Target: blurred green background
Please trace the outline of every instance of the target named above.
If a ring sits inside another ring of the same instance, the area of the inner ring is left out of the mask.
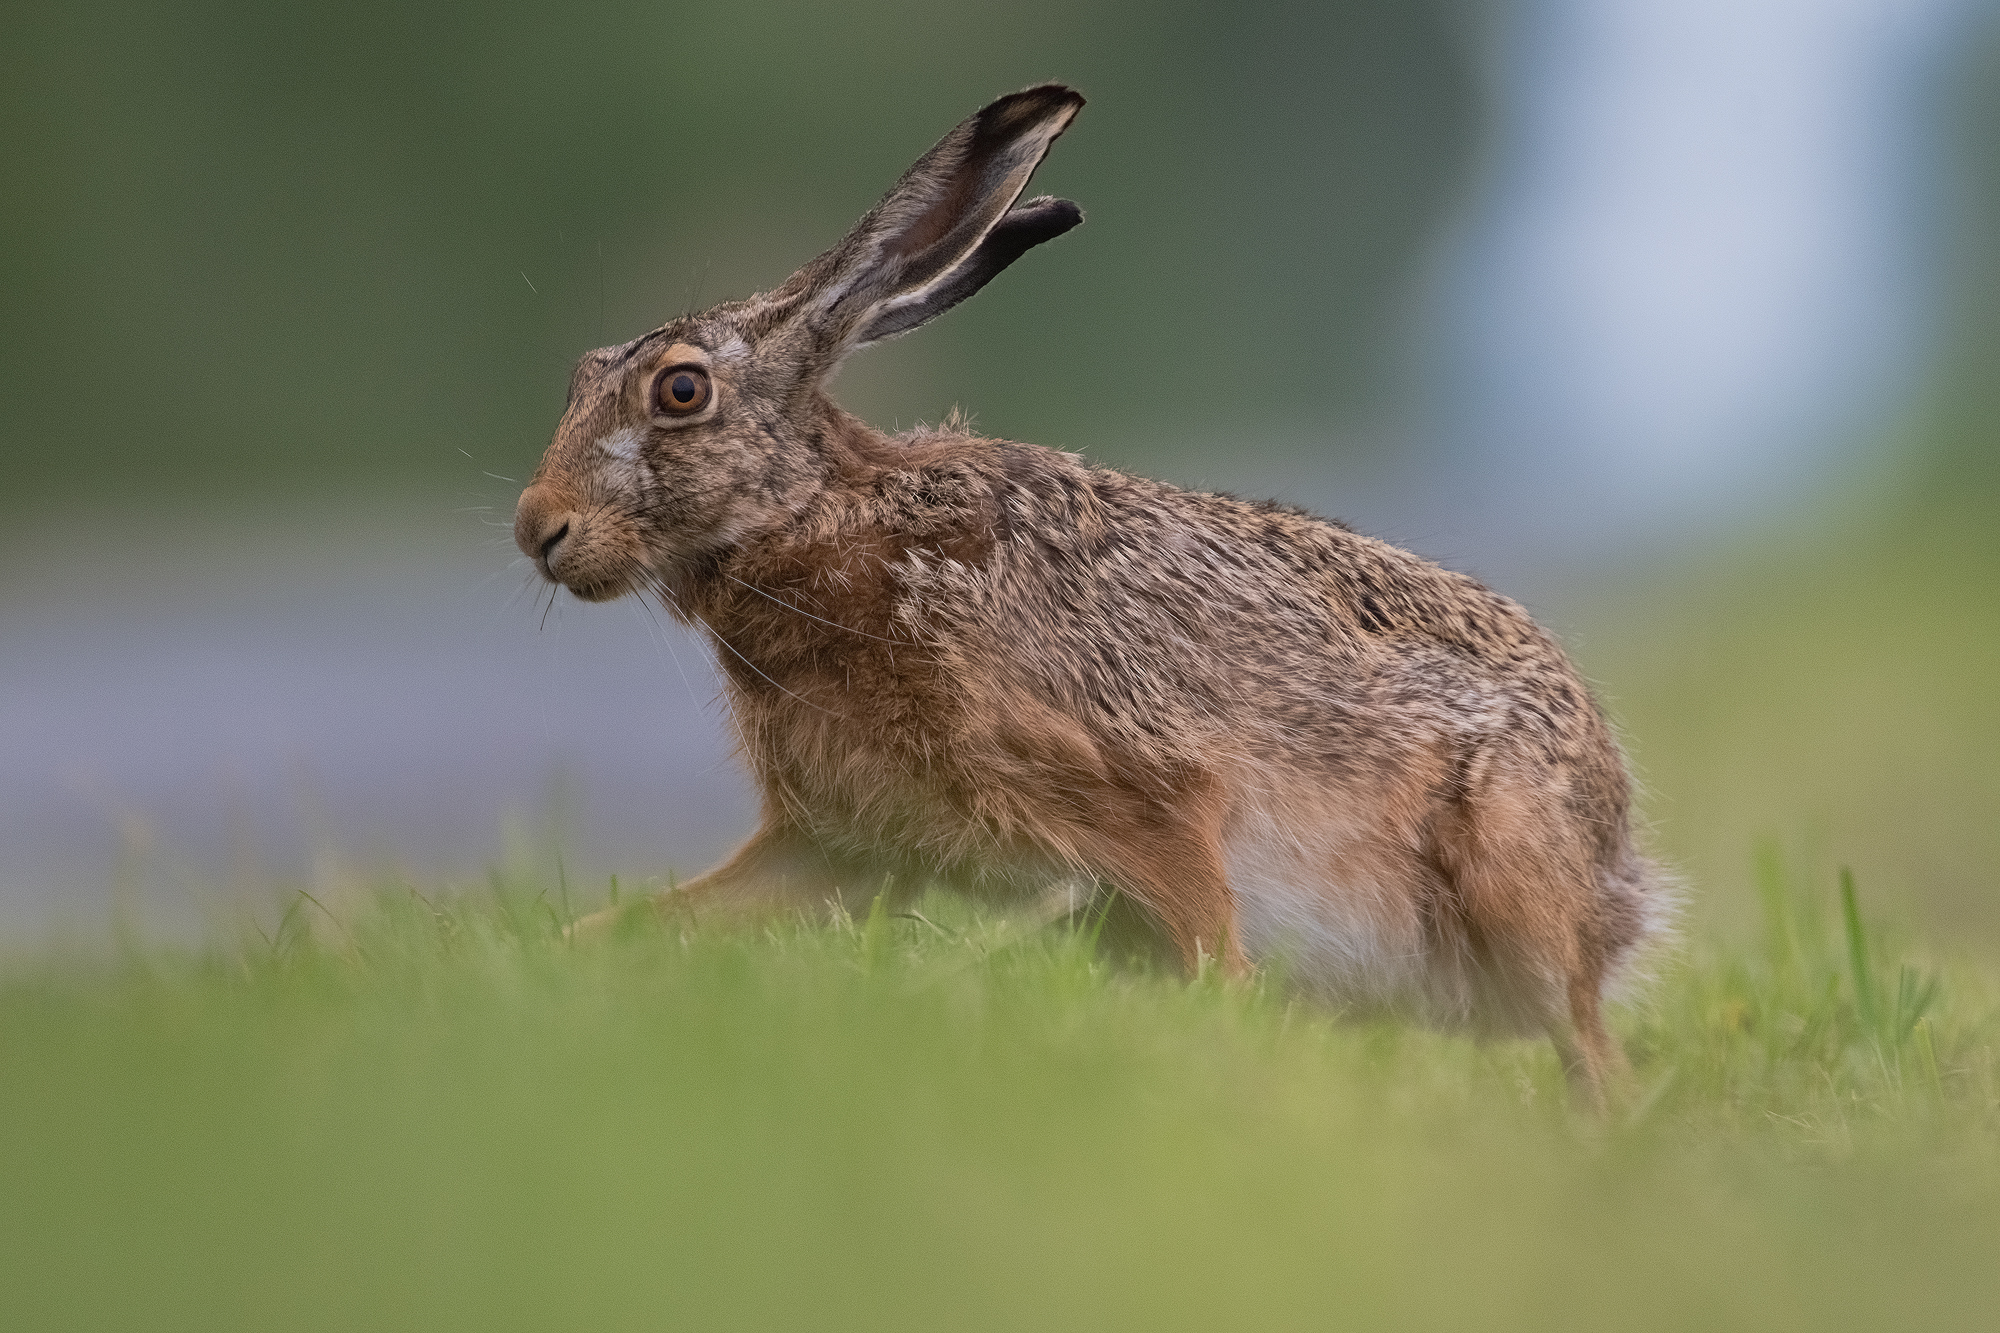
[[[1435,218],[1465,186],[1480,130],[1472,45],[1450,5],[1381,3],[1346,6],[750,4],[119,6],[86,12],[45,5],[12,21],[7,97],[7,471],[39,503],[176,493],[297,496],[300,487],[391,491],[464,482],[464,447],[501,473],[533,466],[581,349],[631,337],[685,308],[772,286],[835,238],[942,132],[998,92],[1053,77],[1089,95],[1088,130],[1068,137],[1035,186],[1084,200],[1092,225],[935,330],[857,363],[848,392],[858,408],[906,422],[966,402],[992,431],[1075,446],[1109,439],[1133,462],[1160,436],[1178,445],[1272,422],[1332,425],[1378,404],[1390,367],[1379,333]],[[1187,377],[1223,373],[1233,390],[1221,399],[1191,390]]]
[[[512,552],[453,511],[483,504],[502,519],[561,407],[568,367],[584,348],[626,339],[680,310],[772,285],[834,238],[940,133],[996,93],[1052,77],[1083,88],[1091,103],[1034,186],[1080,200],[1090,220],[930,330],[853,362],[841,396],[884,427],[968,408],[982,429],[1193,482],[1285,491],[1523,594],[1570,640],[1616,712],[1644,778],[1660,848],[1686,870],[1704,912],[1736,913],[1760,838],[1813,867],[1844,863],[1938,934],[1989,947],[2000,932],[2000,546],[1992,364],[2000,348],[2000,52],[1991,23],[1965,16],[1921,85],[1907,153],[1926,168],[1916,372],[1837,452],[1799,452],[1785,499],[1727,524],[1669,522],[1628,549],[1567,549],[1542,559],[1458,538],[1420,497],[1449,487],[1456,444],[1425,430],[1451,256],[1493,188],[1513,78],[1507,44],[1557,6],[1372,0],[1336,6],[1070,3],[1056,4],[109,5],[16,7],[8,17],[0,92],[0,460],[12,521],[0,536],[0,614],[11,619],[9,724],[20,738],[8,778],[20,792],[54,785],[62,729],[33,682],[77,675],[61,653],[86,654],[110,698],[156,669],[144,636],[120,636],[121,588],[161,608],[226,564],[244,592],[311,610],[362,541],[397,549],[412,580],[433,560],[505,567]],[[585,699],[607,715],[691,706],[678,694],[640,700]],[[134,736],[170,789],[182,764],[171,743]],[[108,626],[83,648],[63,637],[70,612]],[[395,765],[360,746],[351,762],[386,781]],[[408,672],[454,670],[424,650]]]

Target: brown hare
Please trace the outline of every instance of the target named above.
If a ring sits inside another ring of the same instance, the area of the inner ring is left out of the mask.
[[[1048,197],[1017,203],[1039,163],[1084,103],[1073,89],[1046,84],[993,101],[922,156],[846,237],[771,292],[678,318],[627,344],[587,354],[574,372],[562,422],[518,508],[515,539],[543,575],[589,601],[647,592],[714,642],[743,749],[762,789],[762,826],[730,860],[662,897],[695,910],[821,906],[944,882],[977,893],[1032,893],[1076,883],[1132,903],[1190,967],[1281,957],[1295,982],[1333,1002],[1491,1033],[1549,1033],[1588,1097],[1623,1061],[1600,1016],[1600,996],[1663,916],[1660,877],[1632,846],[1626,767],[1603,717],[1559,646],[1516,604],[1416,556],[1296,509],[1203,493],[1091,466],[1077,456],[941,427],[888,437],[837,407],[824,386],[849,352],[917,328],[971,295],[1024,252],[1081,222],[1076,204]]]

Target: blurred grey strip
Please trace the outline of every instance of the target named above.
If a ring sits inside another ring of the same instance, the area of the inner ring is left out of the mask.
[[[195,516],[182,524],[109,516],[47,530],[9,552],[0,616],[0,935],[36,934],[52,925],[101,926],[121,881],[148,923],[179,923],[236,886],[360,877],[400,868],[426,876],[480,876],[486,866],[565,843],[580,892],[600,895],[609,872],[635,879],[701,869],[750,827],[750,788],[733,763],[707,651],[662,615],[633,603],[588,607],[565,598],[548,613],[510,547],[465,514],[335,514],[247,528],[238,515]]]

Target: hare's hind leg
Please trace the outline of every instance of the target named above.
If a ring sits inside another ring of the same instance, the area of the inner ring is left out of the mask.
[[[1574,1088],[1600,1113],[1607,1109],[1608,1101],[1630,1073],[1625,1052],[1605,1026],[1602,1013],[1603,969],[1580,968],[1573,972],[1568,986],[1569,1022],[1550,1025],[1550,1036],[1562,1058]]]
[[[1535,800],[1488,793],[1483,799],[1465,801],[1438,823],[1437,857],[1449,880],[1461,944],[1470,966],[1479,1027],[1504,1031],[1546,1033],[1555,1045],[1576,1096],[1596,1110],[1604,1109],[1608,1092],[1626,1071],[1625,1056],[1603,1023],[1601,997],[1611,960],[1598,937],[1598,878],[1582,839],[1571,836],[1564,811],[1535,808]]]

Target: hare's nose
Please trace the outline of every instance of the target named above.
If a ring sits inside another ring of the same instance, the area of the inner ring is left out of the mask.
[[[569,541],[575,530],[578,516],[573,513],[557,513],[543,520],[533,538],[532,556],[544,575],[552,579],[561,579],[558,570],[566,544],[575,545]]]
[[[545,565],[553,563],[555,549],[569,535],[571,523],[566,515],[558,520],[553,530],[543,535],[539,542],[539,557]]]
[[[547,578],[558,579],[557,569],[561,562],[566,548],[576,545],[571,539],[578,533],[580,515],[560,497],[539,486],[532,486],[523,494],[516,517],[515,534],[517,544]]]

